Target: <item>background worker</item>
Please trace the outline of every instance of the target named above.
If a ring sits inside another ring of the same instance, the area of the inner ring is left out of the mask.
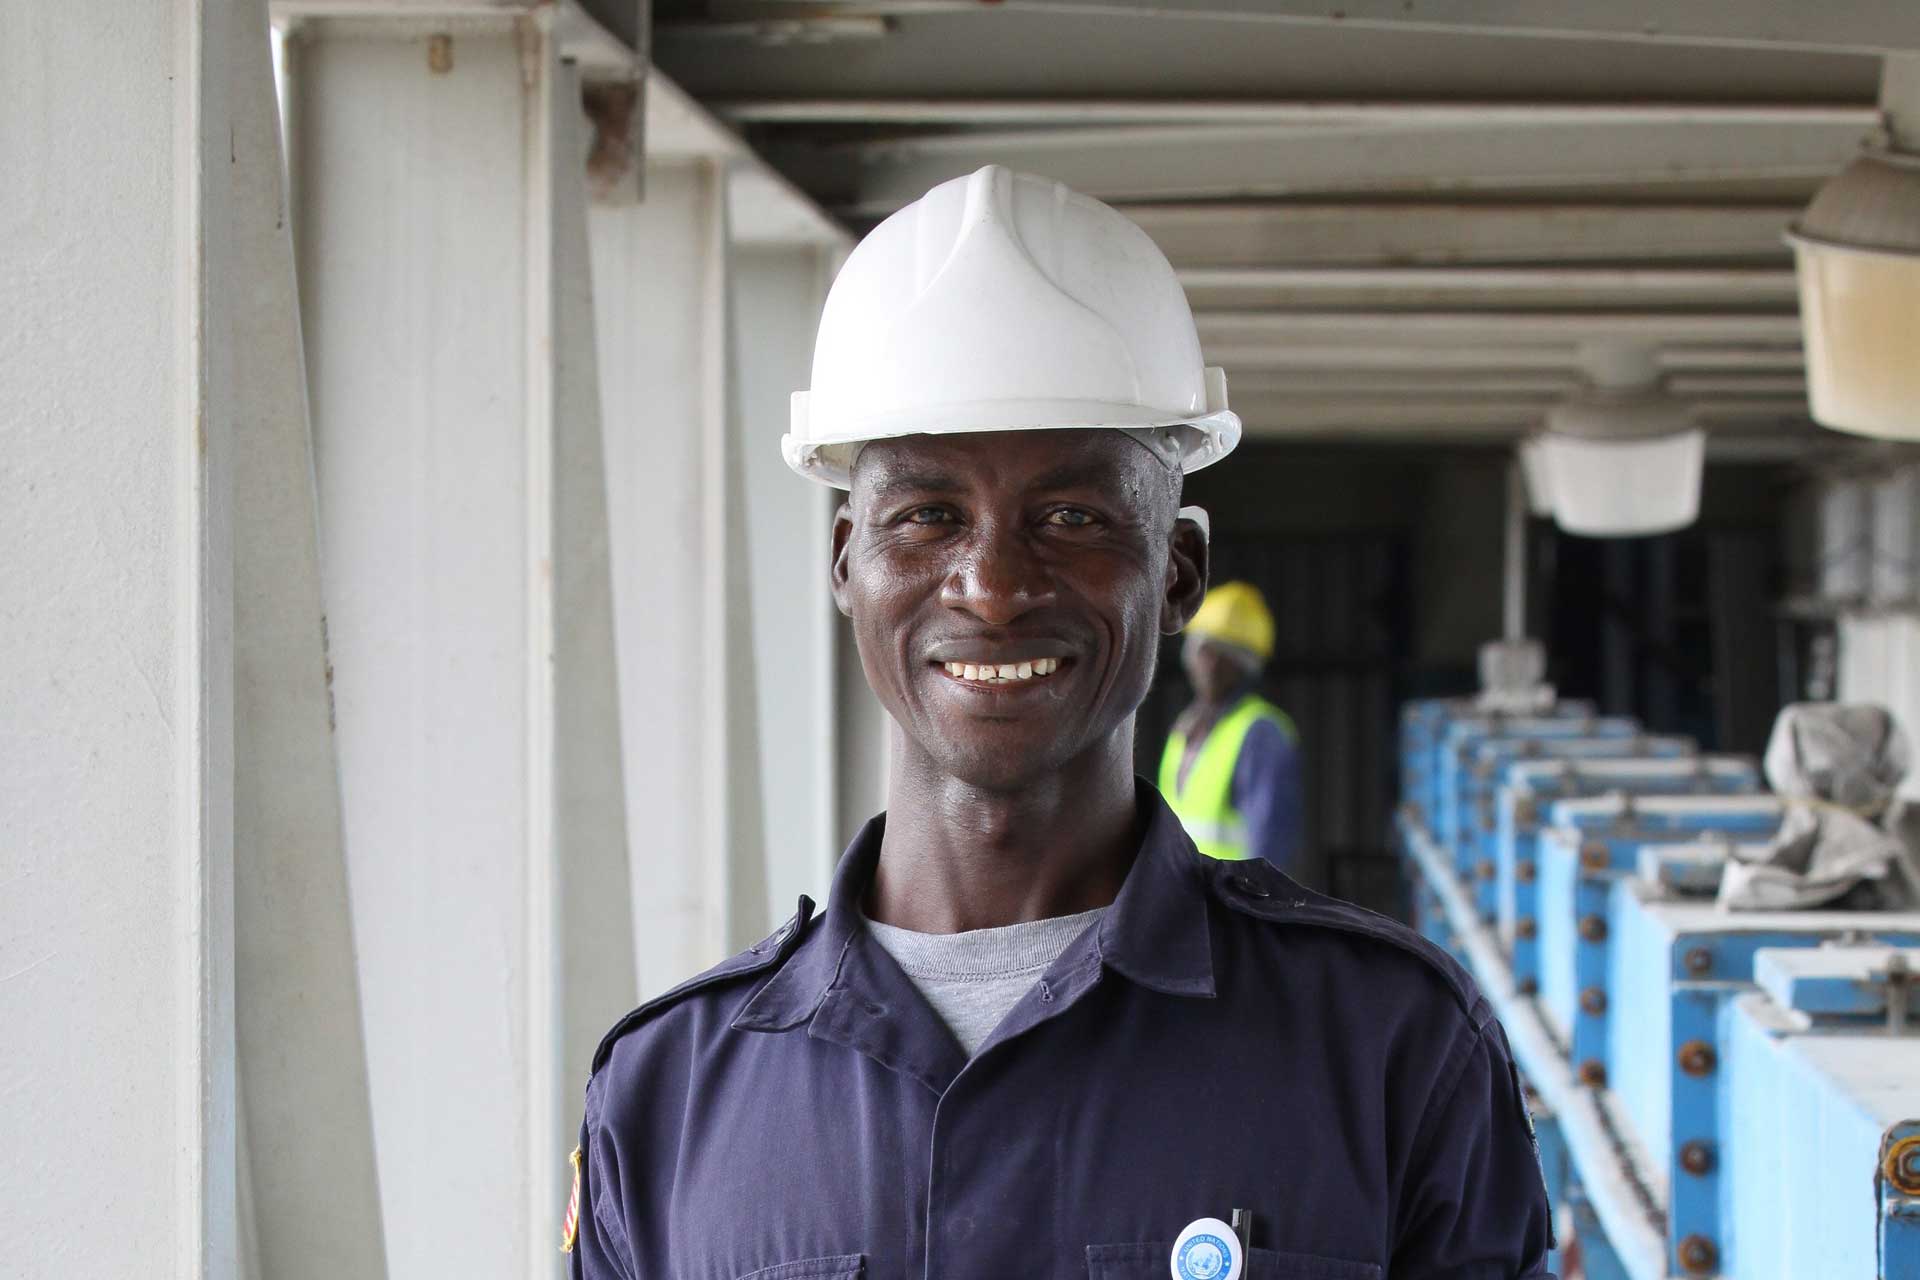
[[[1303,783],[1297,731],[1289,716],[1259,693],[1261,673],[1274,648],[1274,622],[1262,596],[1252,584],[1235,581],[1212,588],[1187,630],[1182,663],[1195,691],[1195,700],[1177,719],[1164,750],[1159,777],[1160,790],[1202,853],[1224,860],[1263,858],[1300,881],[1309,879],[1302,864]]]
[[[827,583],[850,624],[866,679],[892,720],[887,803],[841,857],[824,913],[807,900],[774,936],[628,1015],[595,1053],[576,1164],[574,1280],[1040,1280],[1392,1275],[1397,1280],[1537,1280],[1551,1242],[1546,1199],[1512,1056],[1487,1002],[1453,960],[1399,925],[1302,889],[1265,862],[1206,859],[1133,766],[1135,716],[1150,687],[1161,638],[1183,630],[1206,594],[1207,539],[1179,507],[1183,472],[1224,457],[1240,434],[1218,370],[1207,370],[1178,278],[1149,238],[1113,210],[1053,182],[989,167],[938,187],[863,240],[833,285],[785,454],[799,474],[849,490],[835,520]]]

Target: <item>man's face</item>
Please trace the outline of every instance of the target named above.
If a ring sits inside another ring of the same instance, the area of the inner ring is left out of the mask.
[[[1199,635],[1188,635],[1182,650],[1182,664],[1200,699],[1215,703],[1223,701],[1256,670],[1253,660],[1230,646],[1223,645]]]
[[[1205,586],[1205,545],[1197,527],[1174,519],[1175,496],[1165,465],[1128,437],[1102,428],[924,436],[877,442],[862,450],[835,530],[834,597],[852,621],[867,680],[902,731],[944,772],[980,787],[1011,789],[1058,769],[1126,724],[1151,685],[1158,636],[1179,631],[1197,607]]]

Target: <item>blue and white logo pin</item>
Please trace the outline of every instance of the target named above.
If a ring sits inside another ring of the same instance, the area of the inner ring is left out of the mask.
[[[1175,1241],[1170,1262],[1172,1280],[1239,1280],[1244,1266],[1243,1251],[1236,1235],[1227,1223],[1215,1218],[1202,1218],[1188,1225]]]

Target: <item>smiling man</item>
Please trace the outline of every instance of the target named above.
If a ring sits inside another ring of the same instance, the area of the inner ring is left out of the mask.
[[[1203,370],[1192,319],[1169,264],[1144,234],[1111,210],[1048,181],[990,168],[935,189],[863,240],[836,281],[823,314],[811,391],[798,396],[785,456],[800,474],[850,490],[836,520],[830,588],[853,627],[867,679],[893,719],[889,807],[854,838],[819,916],[809,901],[767,941],[637,1010],[613,1029],[594,1057],[567,1243],[580,1280],[973,1279],[1496,1278],[1543,1276],[1549,1218],[1520,1089],[1500,1027],[1462,970],[1395,923],[1305,891],[1269,864],[1204,858],[1153,788],[1132,775],[1134,715],[1152,680],[1158,641],[1191,620],[1206,591],[1206,537],[1178,508],[1182,474],[1224,456],[1239,436],[1218,370]]]

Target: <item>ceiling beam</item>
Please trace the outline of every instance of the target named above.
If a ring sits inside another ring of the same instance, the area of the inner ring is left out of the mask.
[[[1529,345],[1446,345],[1369,339],[1364,335],[1336,335],[1329,339],[1316,338],[1279,341],[1209,341],[1204,348],[1207,362],[1227,368],[1231,391],[1247,374],[1282,370],[1369,372],[1505,371],[1515,373],[1548,370],[1580,372],[1586,368],[1578,341],[1552,341]],[[1804,369],[1804,357],[1798,345],[1770,346],[1691,343],[1666,346],[1656,354],[1660,368],[1667,373],[1733,371],[1789,373]]]
[[[1557,396],[1474,396],[1403,398],[1338,395],[1276,395],[1249,397],[1234,405],[1249,435],[1256,437],[1368,438],[1398,435],[1437,439],[1510,438],[1538,428]],[[1715,433],[1812,433],[1805,397],[1787,395],[1697,399],[1692,402],[1697,419]]]
[[[1399,306],[1494,305],[1634,305],[1791,304],[1797,296],[1796,278],[1791,268],[1741,267],[1700,268],[1504,267],[1231,267],[1181,267],[1177,276],[1196,306],[1282,306],[1305,301],[1321,306],[1387,301]]]
[[[1740,48],[1764,48],[1863,53],[1920,49],[1920,9],[1906,0],[1832,0],[1816,5],[1800,0],[1747,0],[1739,4],[1696,0],[1468,0],[999,0],[995,8],[1044,12],[1323,25],[1346,28],[1525,37],[1547,37]],[[819,0],[778,0],[767,8],[840,14],[901,15],[941,11],[980,11],[978,0],[841,0],[823,5]]]
[[[1381,369],[1324,367],[1305,367],[1230,369],[1229,390],[1234,400],[1263,399],[1275,395],[1342,395],[1376,399],[1407,397],[1492,395],[1557,399],[1583,390],[1587,379],[1573,366],[1532,369]],[[1722,401],[1742,397],[1805,397],[1804,378],[1796,371],[1755,370],[1727,372],[1677,372],[1666,375],[1666,390],[1679,397]]]
[[[1623,339],[1656,343],[1680,340],[1724,344],[1774,343],[1797,346],[1800,338],[1799,317],[1792,312],[1762,313],[1519,311],[1405,311],[1335,312],[1201,311],[1195,317],[1203,344],[1242,347],[1306,338],[1364,345],[1382,341],[1390,344],[1553,345],[1605,339]]]
[[[891,213],[936,185],[992,163],[1054,178],[1083,193],[1114,202],[1375,193],[1430,195],[1453,192],[1593,188],[1761,180],[1820,181],[1856,156],[1865,131],[1851,121],[1789,124],[1726,123],[1685,128],[1662,124],[1474,125],[1458,127],[1336,127],[1164,125],[953,133],[818,145],[768,141],[765,154],[803,186],[857,216]]]
[[[1675,125],[1693,127],[1722,124],[1834,125],[1866,131],[1881,124],[1881,109],[1869,103],[1817,103],[1414,101],[1131,99],[770,98],[709,100],[707,105],[715,114],[734,123],[757,125],[891,125],[964,127],[991,125],[1009,127],[1189,125],[1458,127],[1476,125]]]
[[[1782,231],[1802,210],[1796,204],[1646,203],[1488,203],[1423,201],[1384,203],[1324,202],[1288,203],[1131,204],[1124,212],[1150,235],[1177,266],[1390,265],[1497,264],[1644,261],[1789,261]]]

